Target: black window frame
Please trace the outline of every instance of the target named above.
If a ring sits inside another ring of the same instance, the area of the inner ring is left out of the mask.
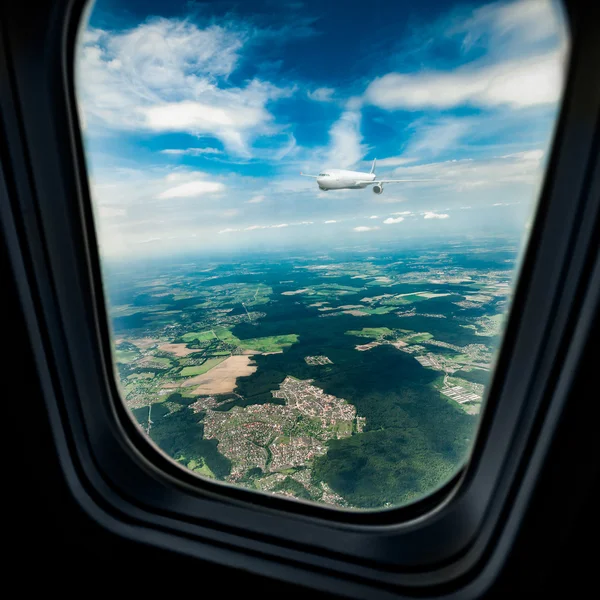
[[[470,461],[454,479],[432,495],[409,506],[374,512],[351,512],[271,496],[200,479],[152,447],[134,423],[119,396],[112,360],[109,330],[73,84],[74,54],[79,21],[90,7],[84,0],[41,1],[33,11],[23,2],[0,8],[0,193],[3,197],[1,222],[27,323],[62,469],[71,492],[85,512],[103,526],[119,535],[221,563],[355,597],[385,598],[397,593],[407,596],[442,595],[458,590],[466,597],[477,597],[495,578],[524,513],[538,471],[568,395],[568,381],[597,305],[600,285],[597,236],[600,201],[599,117],[600,104],[598,15],[591,2],[564,2],[572,40],[566,86],[538,207],[522,265],[498,361]]]

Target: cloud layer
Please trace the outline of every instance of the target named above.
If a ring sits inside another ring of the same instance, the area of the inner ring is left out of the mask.
[[[520,108],[557,103],[562,90],[563,71],[555,52],[548,54],[526,60],[516,60],[497,65],[481,67],[466,67],[449,72],[435,72],[411,74],[391,73],[375,80],[368,87],[364,97],[370,103],[386,110],[430,108],[441,109],[462,106],[492,107],[501,106]]]
[[[219,2],[178,18],[150,15],[137,23],[126,11],[110,18],[114,6],[98,1],[103,16],[81,35],[77,59],[76,86],[85,137],[96,217],[104,253],[122,256],[212,248],[329,243],[347,240],[378,240],[448,231],[523,230],[536,201],[562,86],[566,30],[548,1],[496,2],[476,8],[464,6],[435,14],[419,5],[389,8],[389,26],[370,27],[372,15],[360,12],[360,36],[340,32],[319,2],[306,2],[302,6],[261,4],[257,10],[231,11]],[[368,189],[321,191],[314,180],[298,176],[300,171],[316,174],[329,167],[368,171],[377,156],[377,176],[388,179],[425,179],[429,181],[388,184],[380,196]],[[349,14],[357,7],[344,5]]]
[[[273,131],[273,116],[266,107],[269,102],[290,95],[293,91],[256,78],[239,87],[230,87],[225,83],[240,59],[240,52],[249,34],[242,31],[214,25],[202,29],[190,22],[175,19],[155,18],[132,29],[117,33],[96,29],[89,30],[84,36],[77,63],[78,92],[87,125],[125,130],[144,130],[157,132],[182,132],[196,135],[209,134],[220,140],[231,152],[244,156],[249,155],[248,145],[255,136]]]

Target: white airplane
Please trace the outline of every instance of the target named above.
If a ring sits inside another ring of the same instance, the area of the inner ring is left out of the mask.
[[[300,175],[307,177],[315,178],[320,189],[323,191],[343,189],[363,189],[370,185],[373,185],[373,192],[377,194],[383,193],[383,185],[389,183],[395,183],[417,181],[431,181],[431,179],[380,179],[375,175],[376,159],[374,159],[370,172],[368,173],[338,169],[330,169],[317,175],[309,175],[301,172]]]

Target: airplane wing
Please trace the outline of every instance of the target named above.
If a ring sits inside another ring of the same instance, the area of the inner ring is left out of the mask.
[[[314,175],[306,174],[301,172],[300,175],[302,176],[314,178],[318,178],[318,175]]]
[[[396,179],[392,180],[378,179],[379,180],[370,181],[360,180],[356,181],[356,184],[365,184],[369,185],[389,183],[406,182],[411,182],[432,181],[436,181],[436,179]]]

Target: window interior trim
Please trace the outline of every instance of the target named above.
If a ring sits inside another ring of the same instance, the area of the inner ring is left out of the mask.
[[[148,445],[125,412],[114,379],[83,152],[74,101],[72,62],[78,21],[86,4],[80,0],[62,0],[49,4],[33,21],[29,34],[4,22],[1,37],[6,56],[0,68],[8,76],[0,89],[3,136],[7,150],[3,153],[4,183],[11,203],[2,203],[2,222],[35,350],[56,443],[70,489],[88,514],[115,533],[235,566],[241,564],[260,572],[293,578],[309,570],[325,589],[337,573],[358,598],[364,586],[377,586],[382,598],[391,590],[438,586],[475,571],[495,534],[508,499],[514,496],[515,477],[523,471],[522,457],[546,405],[556,412],[567,395],[559,388],[551,399],[542,384],[569,351],[576,293],[590,277],[587,245],[594,234],[599,200],[583,193],[598,165],[589,162],[598,141],[599,90],[592,80],[599,55],[592,22],[575,27],[566,99],[562,107],[537,216],[525,256],[498,365],[500,377],[495,376],[480,427],[487,437],[479,436],[468,467],[433,498],[417,507],[373,513],[350,513],[266,496],[258,498],[254,493],[199,481]],[[9,14],[9,24],[25,18],[24,8],[14,7]],[[24,36],[29,52],[19,51],[20,34]]]

